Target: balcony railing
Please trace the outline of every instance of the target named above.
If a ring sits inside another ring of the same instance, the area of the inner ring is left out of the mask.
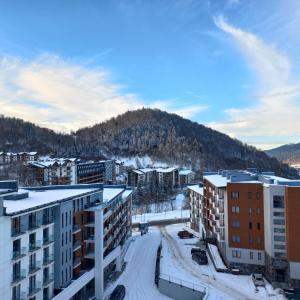
[[[46,225],[50,224],[54,222],[54,220],[53,216],[43,216],[43,220],[42,224],[45,225]]]
[[[33,296],[41,290],[41,282],[37,282],[36,285],[32,286],[29,286],[28,293],[28,297],[32,297]]]
[[[44,256],[43,261],[43,265],[45,266],[49,264],[54,262],[54,257],[51,253],[51,255]]]
[[[24,269],[20,270],[22,271],[13,274],[12,279],[12,284],[15,284],[26,278],[26,270]]]
[[[31,274],[32,274],[36,272],[41,269],[41,262],[39,261],[35,263],[30,265],[29,264],[28,273]]]
[[[28,229],[29,231],[34,230],[40,227],[41,226],[40,222],[36,221],[32,222],[29,222],[28,227]]]
[[[77,258],[73,260],[73,268],[79,267],[78,266],[81,264],[81,260],[78,256]]]
[[[20,226],[18,227],[13,227],[11,231],[11,236],[14,237],[21,235],[26,233],[26,227],[24,226]]]
[[[54,242],[54,236],[53,235],[49,235],[49,236],[43,238],[43,246],[46,246]]]
[[[78,240],[74,242],[73,243],[73,251],[75,251],[81,247],[81,242],[82,241]]]
[[[43,279],[43,285],[46,286],[53,282],[54,280],[54,275],[52,274],[47,275],[49,276],[44,276]]]
[[[13,252],[12,256],[12,260],[16,260],[21,258],[25,256],[26,256],[27,252],[27,248],[26,247],[22,247],[20,250],[14,251]]]
[[[41,248],[41,241],[39,240],[34,243],[30,243],[29,246],[29,252],[32,252],[37,250]]]

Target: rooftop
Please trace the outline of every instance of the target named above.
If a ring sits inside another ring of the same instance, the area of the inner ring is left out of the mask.
[[[33,190],[19,189],[18,192],[19,194],[28,193],[28,197],[24,199],[18,200],[4,200],[3,202],[6,209],[6,214],[15,214],[23,212],[44,206],[51,204],[54,204],[61,201],[66,199],[75,197],[79,197],[87,193],[99,191],[99,188],[83,188],[79,189],[56,189],[48,190],[42,191],[44,190],[31,191]]]
[[[104,187],[103,192],[103,202],[106,203],[112,200],[116,197],[125,190],[123,189],[125,188],[118,188],[110,187],[112,188],[106,187]]]
[[[203,187],[201,187],[198,185],[190,185],[192,186],[188,186],[187,188],[199,194],[202,194],[203,196]]]

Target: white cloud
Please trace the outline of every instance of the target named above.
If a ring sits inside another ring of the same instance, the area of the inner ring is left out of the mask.
[[[96,69],[92,69],[73,63],[67,62],[57,56],[45,55],[33,60],[24,60],[13,57],[4,57],[0,58],[0,100],[1,114],[8,116],[19,117],[56,130],[63,131],[75,130],[83,126],[87,126],[95,124],[127,111],[144,107],[156,107],[172,111],[176,110],[172,101],[164,101],[154,102],[146,105],[144,101],[134,94],[124,92],[121,86],[114,84],[108,71],[100,68]],[[203,107],[197,106],[184,107],[177,112],[184,116],[190,116],[200,111]]]
[[[254,97],[253,102],[246,108],[241,109],[233,108],[227,110],[228,120],[221,123],[211,123],[209,125],[218,130],[223,131],[233,136],[241,139],[245,141],[250,140],[256,136],[265,136],[266,143],[257,144],[257,146],[263,147],[272,140],[276,140],[276,136],[289,136],[294,135],[300,139],[300,124],[299,111],[300,105],[299,101],[300,91],[300,85],[292,80],[292,66],[289,58],[274,47],[268,44],[254,34],[242,30],[228,23],[221,15],[214,19],[216,25],[224,32],[231,36],[242,52],[258,80],[259,84],[256,92],[258,96]]]

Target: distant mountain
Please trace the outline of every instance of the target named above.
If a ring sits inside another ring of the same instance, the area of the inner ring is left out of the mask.
[[[300,164],[300,143],[296,144],[289,144],[281,146],[277,148],[272,149],[265,152],[271,157],[274,157],[283,162],[290,164]]]
[[[286,165],[279,163],[277,159],[268,157],[264,152],[243,143],[224,134],[176,115],[154,109],[139,109],[141,110],[127,112],[117,117],[100,124],[81,129],[76,132],[77,148],[82,154],[94,155],[98,151],[107,155],[126,156],[143,156],[147,155],[157,160],[179,165],[190,166],[196,169],[203,166],[205,170],[215,170],[223,168],[240,169],[253,167],[262,170],[274,171],[279,175],[290,177],[297,177],[297,172]]]
[[[197,170],[201,167],[207,170],[256,168],[260,170],[273,171],[278,175],[294,178],[298,176],[295,170],[280,162],[275,158],[271,158],[264,152],[243,143],[224,134],[176,115],[154,109],[141,109],[128,112],[99,124],[81,129],[71,135],[57,133],[51,130],[39,127],[33,124],[19,119],[0,117],[0,151],[37,151],[43,154],[50,154],[56,156],[75,156],[83,158],[100,157],[125,157],[148,156],[157,161],[183,166],[187,166]]]
[[[74,153],[74,138],[70,135],[57,133],[52,130],[40,127],[32,123],[21,120],[22,119],[4,117],[0,115],[0,151],[10,152],[33,151],[37,151],[42,154],[51,154],[55,156],[68,156]]]

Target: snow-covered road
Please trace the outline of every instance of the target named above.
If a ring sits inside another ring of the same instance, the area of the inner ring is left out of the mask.
[[[125,257],[125,261],[127,261],[127,265],[125,270],[116,283],[105,292],[105,295],[109,295],[117,284],[123,284],[126,288],[126,300],[171,300],[159,292],[154,282],[155,266],[157,250],[161,240],[161,236],[159,230],[156,228],[149,228],[148,234],[141,236],[136,236],[135,240],[131,244]]]

